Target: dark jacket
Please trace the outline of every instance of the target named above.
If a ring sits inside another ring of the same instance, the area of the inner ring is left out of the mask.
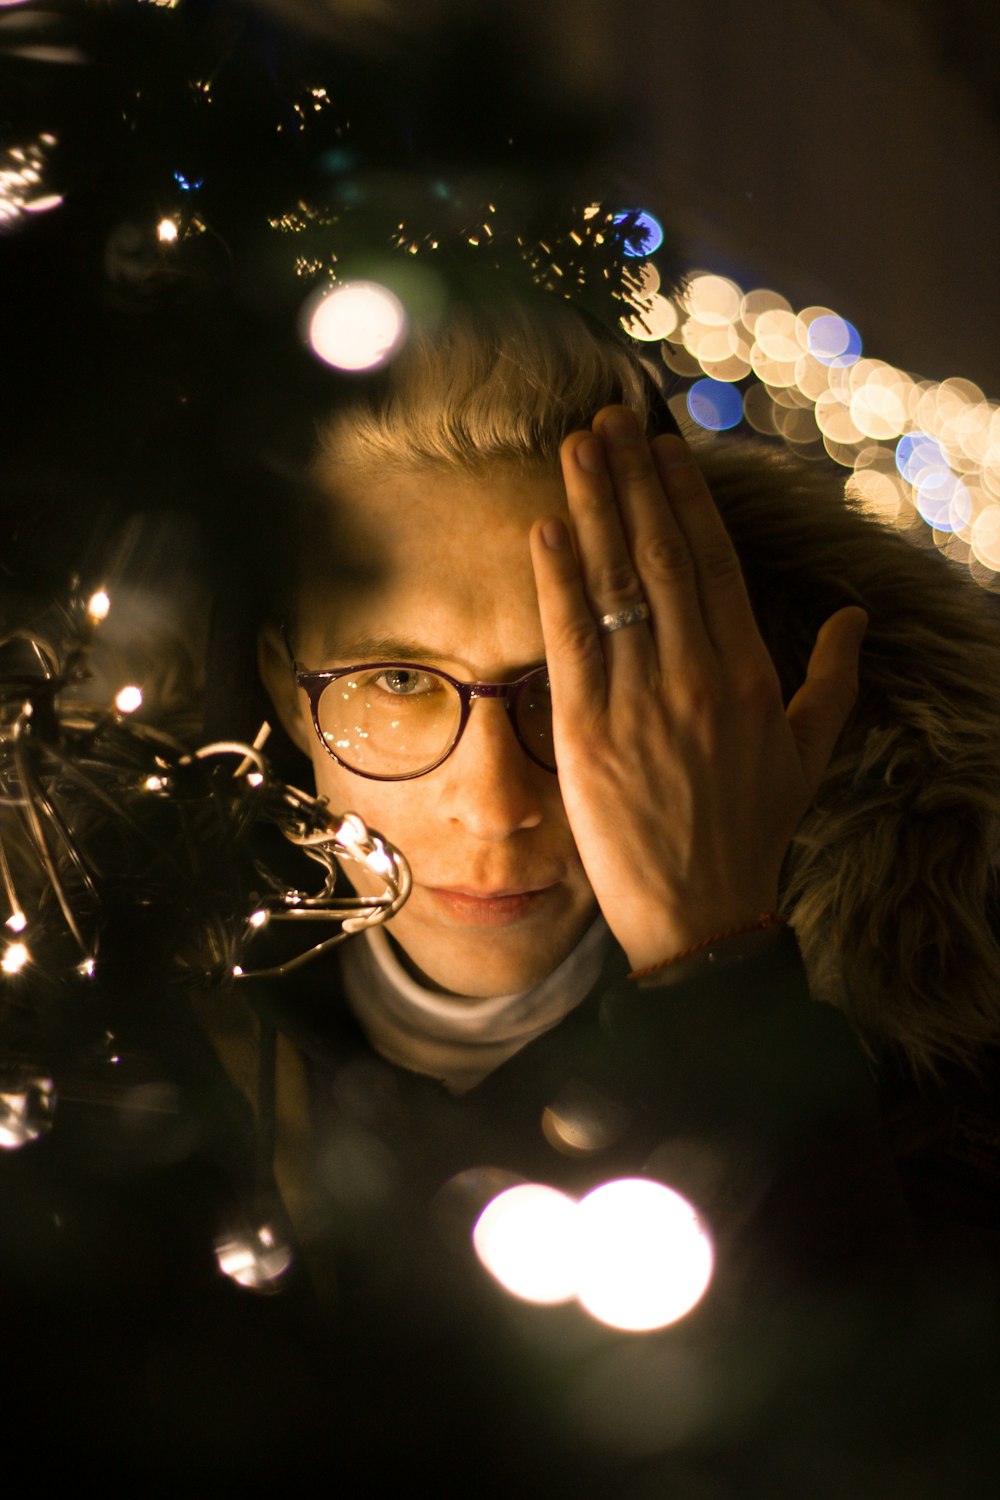
[[[196,1481],[207,1492],[234,1492],[254,1480],[303,1484],[334,1477],[347,1494],[431,1489],[438,1495],[681,1495],[885,1494],[921,1453],[910,1496],[976,1495],[994,1443],[987,1388],[995,1301],[976,1251],[926,1261],[885,1142],[874,1078],[840,1014],[810,999],[793,935],[785,930],[767,952],[643,990],[625,980],[620,957],[584,1004],[463,1096],[378,1058],[336,992],[330,964],[281,984],[258,984],[214,1005],[212,1028],[227,1071],[194,1031],[170,1060],[178,1079],[173,1108],[138,1126],[134,1090],[116,1103],[64,1104],[58,1129],[0,1163],[8,1365],[31,1453],[56,1432],[72,1455],[72,1473],[128,1471],[152,1494]],[[479,1209],[501,1187],[523,1178],[579,1195],[601,1181],[649,1175],[686,1194],[707,1222],[717,1250],[713,1284],[688,1317],[654,1333],[624,1333],[600,1325],[574,1304],[544,1308],[512,1299],[477,1262],[469,1234]],[[264,1296],[221,1276],[212,1250],[242,1219],[290,1241],[297,1259]]]

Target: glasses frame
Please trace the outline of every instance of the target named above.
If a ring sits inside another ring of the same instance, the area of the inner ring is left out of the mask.
[[[521,696],[533,680],[548,674],[544,662],[511,682],[462,682],[439,668],[420,663],[396,660],[367,662],[341,668],[313,671],[302,668],[289,651],[296,683],[307,693],[314,728],[322,746],[335,762],[353,774],[377,781],[400,781],[418,778],[436,769],[451,755],[460,741],[470,715],[473,702],[479,699],[498,699],[504,701],[508,719],[518,743],[532,762],[552,774],[557,774],[555,767],[547,764],[530,748],[518,726],[516,712]],[[461,702],[457,727],[451,744],[432,764],[417,771],[396,775],[384,775],[358,770],[340,758],[324,738],[319,719],[319,703],[325,689],[335,681],[356,672],[401,669],[431,674],[442,679],[455,689]]]

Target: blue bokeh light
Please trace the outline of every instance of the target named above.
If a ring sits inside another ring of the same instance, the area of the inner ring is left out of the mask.
[[[197,191],[203,184],[204,179],[186,175],[176,170],[173,174],[174,180],[183,192],[189,192]]]
[[[861,357],[862,341],[858,330],[846,320],[834,314],[827,314],[814,319],[808,328],[807,343],[809,350],[819,362],[829,367],[845,367],[854,363]]]
[[[634,226],[625,240],[624,253],[628,256],[637,258],[651,255],[663,244],[664,232],[658,220],[648,212],[632,210],[614,215],[614,223],[619,224],[635,214]]]
[[[901,437],[896,447],[895,460],[899,472],[908,483],[917,486],[927,483],[934,475],[951,473],[949,462],[939,442],[928,434],[921,431],[915,431]]]
[[[743,400],[740,391],[732,384],[706,377],[696,381],[687,392],[687,409],[692,418],[699,426],[712,431],[726,430],[735,427],[741,420],[743,413]]]

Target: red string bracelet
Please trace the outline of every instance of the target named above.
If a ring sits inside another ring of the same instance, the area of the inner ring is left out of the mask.
[[[719,943],[754,931],[772,929],[786,924],[788,918],[775,911],[766,911],[761,913],[752,921],[742,926],[713,934],[685,949],[667,958],[649,966],[630,972],[628,976],[629,980],[638,980],[677,964]]]

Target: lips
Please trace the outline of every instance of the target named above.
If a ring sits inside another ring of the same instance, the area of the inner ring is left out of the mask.
[[[470,887],[430,887],[434,890],[444,894],[462,896],[472,899],[486,901],[539,893],[552,887],[556,882],[550,881],[533,885],[525,886],[521,885],[509,887],[481,890]]]
[[[427,887],[439,911],[449,920],[464,925],[492,927],[507,926],[532,918],[553,905],[561,888],[557,881],[544,886],[531,888],[502,888],[486,891],[469,888],[451,888]]]

